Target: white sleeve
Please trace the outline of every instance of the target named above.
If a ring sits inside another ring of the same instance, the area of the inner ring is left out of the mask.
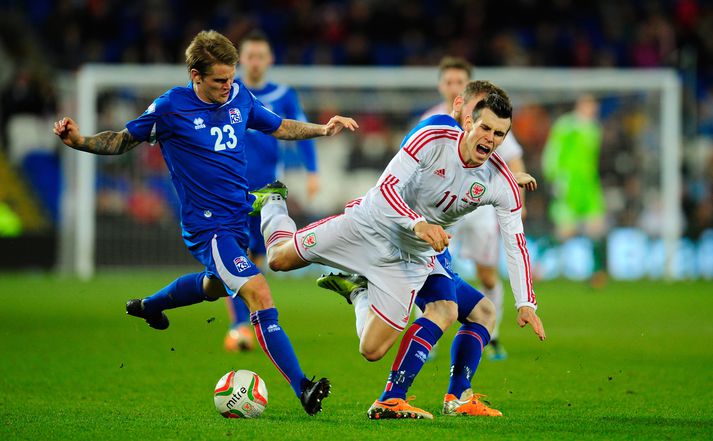
[[[537,310],[537,304],[533,287],[529,253],[527,249],[521,215],[522,207],[519,190],[515,180],[510,171],[500,163],[493,161],[499,171],[497,178],[501,183],[500,190],[494,203],[501,234],[505,248],[509,279],[515,300],[516,309],[527,305]]]
[[[395,155],[385,169],[376,186],[378,190],[373,200],[375,211],[392,221],[407,229],[412,229],[417,223],[426,220],[423,216],[413,211],[404,200],[402,195],[405,187],[417,172],[426,156],[433,150],[426,146],[413,155],[403,148]]]

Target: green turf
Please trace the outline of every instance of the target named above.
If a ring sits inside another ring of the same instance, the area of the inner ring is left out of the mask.
[[[532,332],[515,327],[513,310],[507,310],[502,335],[510,356],[505,362],[482,361],[474,387],[505,413],[505,418],[454,418],[437,415],[448,380],[450,331],[442,340],[437,358],[427,364],[410,391],[419,398],[414,403],[436,414],[434,421],[369,421],[364,414],[384,385],[394,350],[378,363],[367,363],[358,355],[352,308],[337,296],[316,289],[309,280],[271,279],[282,323],[293,342],[305,372],[331,378],[334,388],[322,414],[311,418],[304,413],[288,385],[260,351],[238,355],[224,353],[221,342],[228,322],[223,301],[170,311],[171,327],[162,333],[123,313],[125,299],[155,291],[179,274],[176,273],[103,274],[90,283],[47,276],[0,274],[0,439],[260,439],[422,439],[710,439],[713,428],[713,324],[708,309],[713,291],[712,282],[666,284],[662,282],[611,283],[605,290],[593,291],[584,285],[562,281],[537,284],[541,314],[549,340],[539,343]],[[216,414],[212,402],[212,387],[227,370],[239,368],[253,369],[264,378],[269,390],[269,406],[258,420],[227,420]]]

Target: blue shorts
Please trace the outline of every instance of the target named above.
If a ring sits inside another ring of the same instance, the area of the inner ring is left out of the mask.
[[[189,233],[184,231],[183,235],[184,241],[192,255],[205,266],[205,273],[207,277],[221,280],[230,294],[234,296],[250,278],[260,273],[259,268],[247,257],[246,248],[248,241],[247,236],[243,230],[236,230],[225,228],[220,228],[213,231],[207,231],[196,234]]]
[[[430,274],[418,294],[415,301],[416,305],[423,311],[428,303],[443,300],[455,301],[458,306],[458,321],[462,323],[466,322],[468,316],[473,309],[484,296],[483,294],[466,282],[456,273],[451,269],[450,260],[450,255],[447,251],[437,257],[439,261],[450,277],[440,274]]]
[[[248,248],[252,256],[266,256],[266,250],[264,242],[264,238],[261,232],[260,224],[261,224],[261,216],[256,216],[254,217],[250,217],[248,221],[249,246]]]

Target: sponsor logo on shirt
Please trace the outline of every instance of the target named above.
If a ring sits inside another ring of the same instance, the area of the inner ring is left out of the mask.
[[[469,197],[473,200],[479,201],[480,199],[484,194],[486,190],[486,186],[478,182],[474,182],[470,188],[468,192],[468,197]]]
[[[201,129],[206,127],[202,118],[198,117],[193,120],[194,125],[196,130]]]
[[[238,108],[231,108],[227,111],[229,112],[230,120],[231,124],[240,123],[242,120],[241,114]]]
[[[234,263],[238,271],[241,272],[249,268],[250,267],[250,263],[245,256],[239,256],[234,259],[233,263]]]
[[[315,233],[309,233],[309,234],[305,236],[302,240],[302,245],[306,248],[310,248],[316,245],[317,243],[316,237]]]
[[[443,168],[441,169],[439,169],[435,170],[434,174],[437,176],[442,177],[440,178],[445,178],[445,171],[447,171]]]

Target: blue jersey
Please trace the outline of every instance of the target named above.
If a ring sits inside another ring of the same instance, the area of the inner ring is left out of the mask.
[[[232,227],[243,228],[252,205],[248,202],[248,186],[246,164],[246,130],[251,129],[266,133],[273,133],[280,125],[283,119],[262,105],[241,82],[237,81],[232,84],[231,96],[225,104],[209,104],[200,100],[191,85],[173,88],[155,100],[140,117],[127,123],[126,127],[131,135],[139,141],[158,141],[181,204],[181,221],[184,232],[194,233],[213,229],[217,227]]]
[[[277,177],[278,164],[283,163],[287,168],[302,163],[308,172],[316,172],[317,168],[314,140],[302,140],[295,143],[281,143],[275,138],[255,130],[247,130],[246,137],[248,169],[247,176],[249,190],[258,189],[274,181]],[[262,89],[249,89],[264,106],[284,118],[302,121],[307,120],[301,107],[295,90],[287,86],[268,82]]]
[[[451,126],[458,129],[462,131],[463,130],[459,123],[451,116],[446,114],[437,114],[429,117],[421,121],[403,138],[400,148],[403,148],[407,140],[408,140],[417,132],[426,126],[434,125],[443,126]]]

